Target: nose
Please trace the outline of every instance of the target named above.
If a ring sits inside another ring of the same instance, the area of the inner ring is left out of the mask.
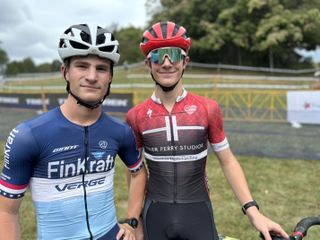
[[[164,56],[164,59],[162,65],[169,66],[167,65],[172,65],[171,61],[170,60],[169,56]]]
[[[91,81],[95,81],[97,78],[97,72],[95,68],[91,67],[89,68],[88,69],[87,74],[86,79],[87,77],[87,80]]]

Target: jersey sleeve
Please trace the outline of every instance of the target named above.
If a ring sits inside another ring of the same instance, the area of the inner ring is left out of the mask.
[[[18,198],[23,197],[24,193],[27,189],[32,172],[32,163],[36,156],[37,149],[35,141],[29,127],[23,124],[21,124],[12,130],[9,135],[6,142],[4,149],[4,159],[2,172],[0,178],[0,195],[10,198]]]
[[[209,137],[209,141],[215,152],[218,152],[228,148],[229,144],[224,131],[222,114],[221,110],[219,106],[215,101],[211,100],[207,100],[207,105],[208,117],[209,127],[208,131]]]
[[[141,155],[141,151],[137,149],[135,138],[131,128],[126,124],[125,127],[125,132],[123,138],[122,144],[120,150],[118,154],[129,170],[131,172],[135,172],[139,171],[142,167],[143,163]]]
[[[134,133],[136,141],[137,147],[137,148],[142,149],[143,145],[142,144],[142,139],[138,129],[138,125],[136,121],[136,110],[137,109],[133,108],[131,109],[130,109],[126,116],[126,120],[127,124],[131,127]]]

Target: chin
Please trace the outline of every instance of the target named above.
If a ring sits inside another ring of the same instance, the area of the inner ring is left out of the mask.
[[[161,77],[163,78],[158,78],[158,79],[157,81],[164,85],[171,85],[172,83],[177,81],[177,77],[171,77],[173,76],[166,78]]]

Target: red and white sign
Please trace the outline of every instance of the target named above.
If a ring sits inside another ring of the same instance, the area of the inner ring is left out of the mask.
[[[288,91],[287,94],[287,119],[289,122],[293,122],[311,124],[320,124],[320,91]]]

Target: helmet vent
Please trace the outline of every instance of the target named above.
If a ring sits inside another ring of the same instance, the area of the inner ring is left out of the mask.
[[[90,43],[88,44],[92,44],[90,35],[87,33],[83,31],[80,33],[80,35],[81,39],[85,42]]]
[[[142,43],[146,43],[150,40],[147,38],[143,37],[141,41]]]
[[[161,25],[161,31],[164,39],[168,38],[167,37],[167,22],[162,22]]]
[[[64,41],[64,40],[61,39],[59,42],[59,48],[66,48],[67,47]]]
[[[158,38],[157,34],[156,33],[152,27],[151,29],[150,27],[149,32],[154,38]]]
[[[175,36],[178,32],[180,28],[180,26],[176,24],[175,25],[172,35],[173,36]],[[185,38],[186,38],[186,37],[185,36]]]
[[[73,48],[78,49],[89,49],[89,47],[85,45],[78,42],[77,42],[70,40],[70,44]]]
[[[99,50],[103,52],[113,52],[115,47],[116,46],[103,46],[105,47],[100,47]]]
[[[102,44],[105,43],[106,38],[104,34],[101,34],[97,36],[96,41],[97,46],[98,44]]]

